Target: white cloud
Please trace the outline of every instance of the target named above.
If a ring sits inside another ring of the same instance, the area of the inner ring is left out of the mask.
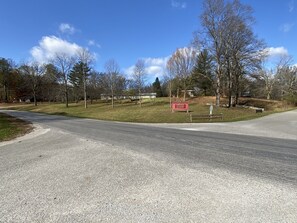
[[[65,40],[59,38],[55,36],[45,36],[39,41],[39,45],[32,48],[30,52],[33,58],[37,61],[41,63],[45,63],[48,62],[55,57],[56,54],[61,53],[68,54],[66,55],[72,56],[76,55],[77,51],[82,49],[82,47],[74,43],[71,43]]]
[[[124,74],[127,75],[127,78],[132,79],[135,66],[136,65],[133,65],[127,68],[123,69]]]
[[[147,75],[149,81],[151,81],[155,79],[157,77],[161,78],[165,73],[166,69],[166,65],[169,58],[170,57],[163,57],[161,58],[142,58],[143,62],[144,60],[145,67],[145,71]],[[125,69],[124,68],[124,73],[128,75],[129,78],[131,78],[133,74],[134,68],[135,66],[133,65],[129,67]]]
[[[166,66],[167,61],[169,57],[165,57],[163,58],[144,58],[144,60],[145,64],[150,65],[162,66]]]
[[[286,56],[290,55],[288,53],[288,50],[286,48],[282,47],[269,47],[271,48],[267,48],[264,50],[267,56],[272,57]]]
[[[161,77],[165,74],[166,70],[166,66],[167,62],[170,57],[168,56],[169,57],[155,58],[145,58],[143,59],[146,66],[146,73],[152,78]]]
[[[166,57],[162,57],[154,58],[150,57],[146,58],[140,58],[144,61],[145,67],[145,71],[147,75],[149,81],[154,81],[156,77],[160,77],[158,78],[162,79],[166,73],[166,68],[167,62],[170,58],[172,56],[168,56]],[[133,74],[134,68],[135,66],[133,65],[129,67],[125,69],[124,68],[124,73],[127,74],[128,78],[131,78]],[[179,49],[180,52],[188,54],[189,53],[195,53],[196,51],[192,48],[185,47]]]
[[[174,8],[179,8],[183,9],[187,8],[187,3],[185,2],[181,2],[174,0],[171,1],[171,6]]]
[[[286,33],[290,31],[291,31],[291,30],[294,26],[296,24],[292,23],[285,23],[287,24],[283,24],[280,29],[281,29],[281,31]]]
[[[288,50],[284,47],[269,47],[271,48],[266,48],[263,53],[266,57],[264,62],[264,66],[271,69],[275,68],[278,63],[279,63],[281,59],[289,56],[289,54]]]
[[[99,48],[101,48],[101,45],[95,42],[97,41],[93,40],[89,40],[88,43],[89,46],[95,46]]]
[[[184,47],[182,48],[178,48],[175,53],[178,51],[180,52],[178,53],[180,53],[186,57],[193,56],[191,55],[195,55],[197,56],[199,52],[194,48],[192,47]]]
[[[163,68],[159,66],[148,66],[150,67],[146,67],[146,70],[145,68],[147,74],[151,76],[155,77],[163,75]]]
[[[67,34],[74,34],[77,30],[74,28],[75,27],[67,23],[61,23],[59,27],[60,32]]]

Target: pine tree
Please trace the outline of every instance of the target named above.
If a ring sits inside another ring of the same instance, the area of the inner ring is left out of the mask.
[[[200,88],[205,96],[208,95],[212,95],[214,90],[213,85],[214,76],[212,70],[212,59],[207,50],[204,50],[198,55],[197,60],[192,73],[192,82],[194,86]]]
[[[74,65],[72,71],[71,69],[69,80],[72,85],[74,89],[75,97],[77,101],[82,96],[84,85],[84,78],[87,78],[89,75],[90,69],[86,64],[82,62],[79,62]]]
[[[163,94],[160,82],[158,76],[155,80],[155,82],[153,84],[153,90],[156,94],[157,97],[163,97]]]

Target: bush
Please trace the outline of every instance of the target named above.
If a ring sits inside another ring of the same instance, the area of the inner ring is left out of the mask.
[[[285,99],[288,103],[293,105],[296,106],[297,106],[297,94],[293,94],[286,96]]]

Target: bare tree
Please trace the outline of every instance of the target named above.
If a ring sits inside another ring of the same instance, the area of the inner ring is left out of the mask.
[[[52,100],[56,100],[58,97],[60,89],[60,86],[58,82],[58,73],[59,73],[55,66],[52,64],[46,64],[44,68],[45,69],[43,77],[43,81],[42,94],[44,98],[44,100],[48,100],[48,102],[51,102]]]
[[[45,66],[40,64],[36,62],[34,62],[30,64],[25,64],[21,66],[20,67],[19,69],[22,74],[24,75],[26,82],[27,85],[31,87],[30,88],[32,92],[34,103],[35,106],[37,106],[37,92],[39,89],[41,85],[42,81],[41,79],[45,71]]]
[[[89,93],[88,93],[90,97],[91,103],[92,104],[94,99],[96,100],[100,98],[100,96],[103,91],[102,87],[100,83],[100,73],[95,71],[93,71],[90,73],[90,77],[88,79],[88,83]]]
[[[133,72],[133,78],[135,85],[136,88],[138,92],[139,101],[140,105],[140,108],[142,105],[142,99],[141,94],[143,89],[145,85],[146,79],[145,66],[144,61],[140,59],[136,63]]]
[[[275,84],[277,80],[277,78],[275,78],[275,74],[273,70],[271,69],[262,69],[259,74],[259,78],[263,80],[265,85],[265,87],[264,91],[266,95],[266,99],[269,100],[271,99],[271,95],[274,88]]]
[[[207,44],[208,51],[212,54],[216,63],[216,105],[219,106],[220,104],[221,88],[221,84],[223,73],[224,60],[223,60],[225,51],[224,53],[225,29],[226,31],[225,20],[227,15],[226,12],[226,8],[224,0],[205,0],[203,3],[203,12],[200,17],[204,33],[205,33],[205,39],[204,44]]]
[[[68,84],[70,72],[76,60],[75,57],[68,55],[64,53],[57,53],[53,59],[52,62],[58,70],[59,72],[59,77],[61,80],[64,87],[65,104],[67,108],[68,107],[69,101],[69,91]]]
[[[176,50],[170,58],[167,63],[167,69],[168,67],[170,73],[174,75],[179,80],[182,85],[184,93],[183,99],[186,100],[186,94],[188,89],[189,83],[188,83],[196,60],[197,54],[195,50],[191,48],[181,48]]]
[[[231,95],[235,93],[236,103],[238,102],[240,91],[240,83],[244,80],[243,75],[260,68],[261,60],[262,58],[258,54],[264,47],[264,43],[256,38],[252,30],[252,26],[254,23],[254,19],[252,15],[252,8],[247,5],[241,4],[239,0],[228,1],[222,0],[204,0],[203,7],[203,12],[201,16],[201,20],[203,31],[199,33],[201,41],[197,41],[200,39],[196,36],[195,40],[206,48],[214,58],[216,67],[216,105],[219,107],[222,88],[223,77],[228,83],[229,107],[231,104]]]
[[[279,94],[281,94],[279,98],[283,99],[284,97],[289,99],[296,96],[297,94],[297,67],[293,65],[293,58],[290,56],[284,56],[282,57],[281,57],[277,67],[276,76],[280,90]]]
[[[254,78],[263,82],[265,86],[261,85],[264,89],[265,96],[267,100],[270,100],[272,96],[272,92],[274,91],[276,87],[278,82],[280,82],[281,78],[286,72],[286,71],[289,66],[289,60],[291,60],[287,57],[283,56],[279,57],[277,62],[272,66],[268,67],[265,63],[265,60],[262,65],[262,69],[259,71],[258,75],[254,75]],[[264,52],[265,55],[268,52]]]
[[[120,77],[119,75],[120,69],[118,63],[113,59],[109,59],[105,64],[106,76],[105,80],[105,84],[109,90],[111,94],[112,106],[113,109],[114,107],[114,101],[115,91]]]
[[[278,73],[278,78],[282,89],[281,90],[281,96],[291,96],[296,95],[297,91],[297,67],[295,66],[288,66],[281,68]]]
[[[165,73],[163,77],[165,83],[167,83],[167,87],[169,99],[169,104],[171,110],[172,107],[172,84],[174,77],[174,73],[173,75],[170,71],[170,65],[167,60],[166,70]]]
[[[235,0],[226,4],[226,22],[225,24],[226,28],[225,30],[226,34],[224,42],[224,47],[225,51],[224,56],[226,75],[228,81],[229,95],[229,108],[231,105],[231,97],[233,93],[235,96],[235,104],[239,103],[238,102],[240,91],[240,84],[244,76],[249,73],[253,73],[261,68],[261,64],[263,60],[261,53],[263,51],[265,44],[254,35],[251,25],[254,23],[254,19],[252,15],[253,10],[250,6],[241,4],[238,0]]]

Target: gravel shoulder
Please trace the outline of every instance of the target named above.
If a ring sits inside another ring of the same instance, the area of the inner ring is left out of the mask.
[[[47,130],[37,128],[34,132],[14,143],[0,147],[1,158],[0,167],[1,182],[0,187],[0,222],[296,222],[297,190],[291,185],[281,184],[265,179],[240,174],[225,170],[217,169],[197,163],[195,167],[176,164],[166,157],[159,155],[157,159],[151,155],[133,151],[128,148],[116,146],[106,143],[95,141],[55,129]]]

